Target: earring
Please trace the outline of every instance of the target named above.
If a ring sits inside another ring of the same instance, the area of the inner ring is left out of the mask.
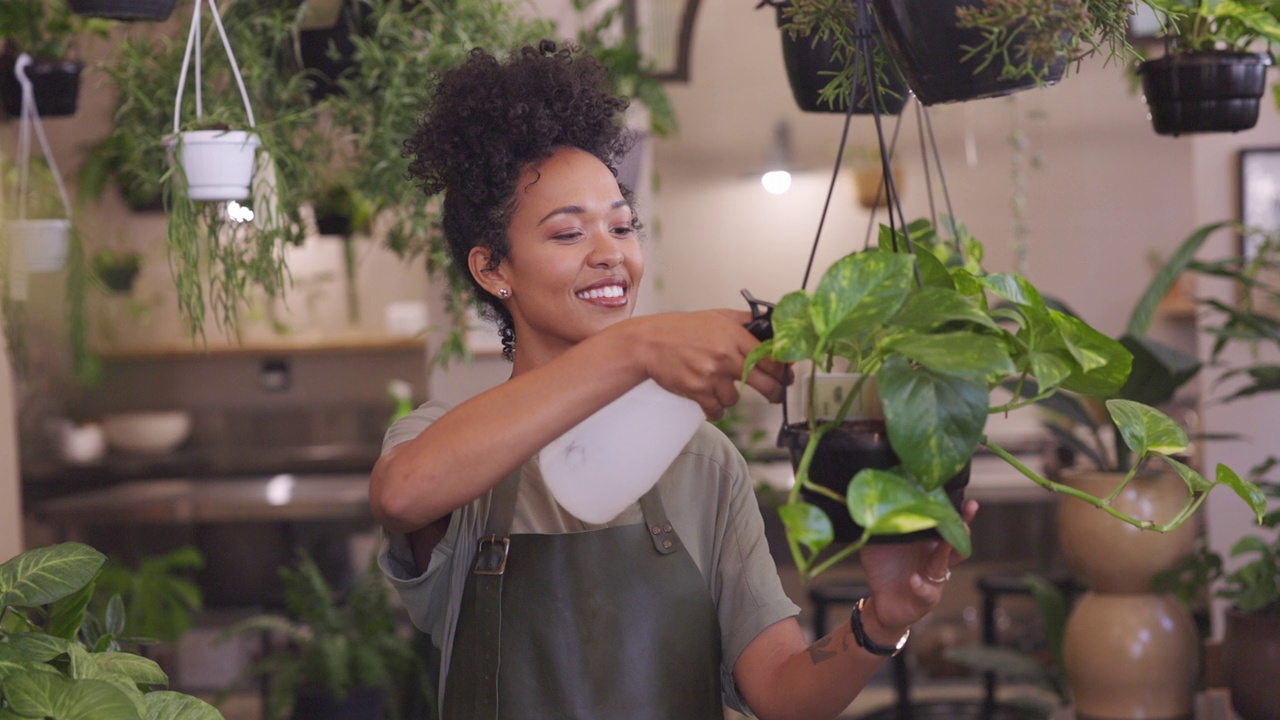
[[[499,289],[498,294],[499,298],[505,299],[510,296],[510,291],[505,287]]]

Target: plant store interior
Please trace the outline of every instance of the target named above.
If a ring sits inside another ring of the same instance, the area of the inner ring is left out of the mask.
[[[405,651],[423,650],[394,594],[366,570],[383,537],[368,505],[368,479],[390,420],[430,399],[455,405],[510,377],[494,329],[465,309],[423,237],[439,230],[431,201],[404,212],[385,201],[345,233],[323,232],[320,201],[300,201],[276,293],[253,284],[228,301],[208,284],[192,319],[184,260],[175,258],[173,211],[134,208],[117,181],[118,155],[99,165],[102,143],[148,104],[158,107],[157,139],[175,128],[176,67],[156,83],[121,77],[135,39],[162,39],[180,50],[195,14],[202,16],[208,74],[225,65],[208,2],[181,1],[161,20],[75,21],[63,57],[83,64],[74,111],[36,115],[8,105],[0,115],[0,210],[8,224],[38,212],[17,189],[28,187],[75,227],[70,257],[56,268],[9,273],[0,383],[0,562],[58,543],[83,542],[109,557],[98,588],[121,588],[134,634],[159,637],[153,645],[124,645],[162,667],[169,689],[206,700],[227,720],[310,716],[257,661],[286,655],[313,632],[286,599],[322,587],[331,602],[376,595]],[[881,168],[879,139],[892,144],[892,187],[906,221],[951,215],[982,243],[985,272],[1018,274],[1107,338],[1121,338],[1157,274],[1204,228],[1198,247],[1149,309],[1146,335],[1202,364],[1158,405],[1188,435],[1182,460],[1210,479],[1219,465],[1265,482],[1280,420],[1276,317],[1269,296],[1222,267],[1238,267],[1250,237],[1280,233],[1280,81],[1268,70],[1255,124],[1232,131],[1157,134],[1134,57],[1101,51],[1067,62],[1061,78],[970,100],[907,104],[897,115],[801,110],[784,55],[783,11],[768,4],[723,0],[525,0],[460,0],[438,4],[388,0],[292,1],[295,38],[346,23],[350,15],[431,6],[420,62],[381,57],[392,75],[464,58],[472,38],[552,37],[602,51],[639,44],[639,64],[613,66],[638,98],[625,120],[639,139],[631,155],[647,265],[637,313],[747,307],[742,290],[773,303],[848,254],[865,248],[891,210],[860,198],[862,170]],[[1099,710],[1088,711],[1061,650],[1061,624],[1100,584],[1074,570],[1076,549],[1060,535],[1061,493],[1047,492],[983,445],[972,458],[966,494],[983,505],[972,527],[972,557],[957,567],[940,606],[914,628],[904,653],[887,663],[841,718],[1280,718],[1280,543],[1239,492],[1215,487],[1183,527],[1187,554],[1217,553],[1217,575],[1180,586],[1126,588],[1122,596],[1193,623],[1193,645],[1168,686],[1151,688],[1121,679]],[[797,566],[777,510],[796,484],[796,467],[775,441],[783,412],[748,389],[719,424],[746,457],[779,574],[808,634],[843,621],[865,584],[856,555],[809,580]],[[304,176],[331,178],[355,166],[403,179],[398,137],[366,116],[342,137],[343,104],[334,101],[289,127],[347,143],[306,148]],[[984,434],[1032,472],[1053,475],[1065,461],[1052,407],[1037,405],[989,415]],[[1242,600],[1218,589],[1261,551],[1262,624],[1249,633],[1267,661],[1239,661],[1224,636]],[[0,63],[11,65],[40,37],[54,41],[65,0],[40,0],[30,16],[0,8]],[[1193,16],[1218,2],[1141,1],[1122,38],[1149,59],[1176,47],[1146,13],[1162,5]],[[287,87],[256,98],[230,84],[201,103],[251,105],[264,129],[286,112]],[[434,717],[433,699],[395,687],[385,717]],[[1116,553],[1162,535],[1110,521],[1131,535],[1081,541]],[[1247,699],[1231,678],[1243,664],[1264,667],[1261,700]],[[1171,653],[1146,635],[1124,646],[1128,664]],[[416,77],[399,77],[381,91],[390,103],[421,97]],[[217,2],[225,23],[249,22],[258,0]],[[1253,297],[1244,331],[1232,336],[1222,319]],[[1255,54],[1280,41],[1279,14],[1250,46]],[[248,53],[238,59],[248,89],[267,86]],[[119,288],[103,267],[110,258],[133,258]],[[762,174],[787,170],[788,187],[765,189]],[[897,0],[868,0],[883,25]],[[0,606],[14,601],[9,577],[0,572]],[[953,7],[985,4],[947,1],[925,13],[948,16]],[[0,614],[0,652],[12,629]],[[14,701],[0,691],[0,717]],[[986,6],[1039,4],[986,0]]]

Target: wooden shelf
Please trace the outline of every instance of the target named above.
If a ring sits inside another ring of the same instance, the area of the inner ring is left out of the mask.
[[[311,338],[280,338],[268,340],[249,340],[242,344],[231,344],[224,342],[211,342],[206,346],[186,341],[100,348],[94,348],[95,352],[105,359],[140,360],[204,357],[230,357],[260,355],[330,354],[348,352],[397,352],[426,350],[426,339],[421,337],[375,336],[352,336],[319,339]]]

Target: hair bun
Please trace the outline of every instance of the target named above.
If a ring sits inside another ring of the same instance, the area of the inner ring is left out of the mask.
[[[546,55],[551,55],[555,54],[557,47],[555,41],[548,39],[542,39],[539,43],[539,51]]]

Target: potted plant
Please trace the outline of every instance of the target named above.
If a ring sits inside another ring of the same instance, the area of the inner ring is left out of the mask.
[[[942,3],[918,0],[868,0],[858,3],[840,3],[827,0],[796,0],[791,26],[805,34],[812,28],[834,38],[839,46],[854,48],[857,8],[872,5],[885,41],[912,92],[926,105],[998,96],[1059,81],[1070,64],[1101,50],[1114,57],[1129,52],[1125,38],[1131,1],[1127,0],[1074,0],[1068,3],[1049,0],[948,0]],[[847,66],[829,87],[847,87],[854,67]]]
[[[28,53],[35,62],[26,70],[35,88],[36,105],[39,115],[47,117],[74,115],[77,107],[82,62],[70,58],[72,44],[79,35],[88,32],[104,35],[109,25],[103,20],[85,20],[73,14],[63,0],[10,0],[0,5],[0,104],[9,116],[17,117],[21,114],[22,102],[19,84],[14,74],[14,65],[21,53]]]
[[[1013,274],[984,272],[978,263],[980,244],[959,225],[947,222],[949,241],[944,244],[928,221],[916,221],[900,232],[882,228],[878,248],[848,255],[830,268],[812,292],[796,291],[782,297],[772,312],[773,337],[760,345],[748,359],[747,371],[765,355],[786,363],[806,361],[822,372],[842,358],[860,378],[831,420],[822,420],[814,407],[816,374],[809,378],[808,418],[784,427],[780,443],[797,443],[796,482],[789,503],[780,508],[792,553],[804,577],[813,577],[878,536],[933,529],[964,554],[970,546],[963,522],[943,487],[960,473],[981,443],[1041,487],[1085,502],[1132,526],[1164,533],[1179,528],[1216,485],[1229,485],[1261,517],[1262,503],[1255,486],[1221,466],[1212,482],[1171,456],[1187,449],[1188,437],[1169,417],[1141,403],[1113,398],[1105,404],[1137,460],[1111,493],[1100,496],[1039,476],[983,435],[987,414],[1013,410],[1065,390],[1098,397],[1111,397],[1126,383],[1132,358],[1122,345],[1066,313],[1051,308],[1030,282]],[[872,376],[883,407],[885,441],[901,463],[890,469],[867,469],[835,479],[836,487],[822,486],[811,477],[811,466],[827,434],[840,434],[849,408]],[[1146,464],[1168,464],[1186,483],[1185,506],[1163,522],[1135,517],[1113,508],[1109,498],[1120,493]],[[847,511],[862,531],[855,540],[839,551],[820,558],[833,539],[832,523],[826,513],[800,498],[803,490],[823,495]],[[1013,400],[990,408],[990,390],[1009,379],[1014,381]]]
[[[64,269],[74,229],[64,188],[55,171],[43,157],[28,157],[24,167],[5,165],[1,186],[8,194],[5,204],[5,220],[6,234],[15,252],[20,247],[29,272],[54,272]]]
[[[302,75],[281,73],[281,57],[288,53],[296,14],[271,2],[238,2],[229,9],[225,24],[215,21],[211,30],[199,35],[201,4],[195,6],[185,55],[203,54],[202,73],[194,79],[206,98],[235,93],[241,100],[239,106],[224,102],[206,109],[183,93],[185,78],[180,72],[173,118],[174,134],[166,140],[173,159],[160,177],[168,220],[168,245],[176,279],[180,309],[192,337],[204,337],[206,305],[225,332],[238,332],[239,308],[255,287],[272,299],[281,293],[287,282],[283,247],[303,241],[299,195],[307,190],[307,172],[314,150],[301,140],[302,131],[314,119],[314,109],[306,97],[306,84]],[[271,97],[273,117],[258,123],[249,100],[250,89],[256,97]],[[234,44],[240,54],[233,58],[222,50]],[[179,119],[188,112],[195,119],[184,123]],[[203,53],[205,43],[220,52]]]
[[[160,717],[182,720],[221,720],[220,712],[197,698],[176,692],[152,689],[167,685],[167,675],[151,660],[120,650],[125,610],[118,596],[110,601],[103,619],[85,611],[94,592],[94,582],[106,558],[94,549],[74,542],[32,549],[0,565],[0,690],[0,714],[8,718],[57,718],[61,720],[143,720]]]
[[[810,15],[813,7],[805,6],[798,13],[790,0],[767,3],[775,9],[777,26],[781,31],[783,57],[793,98],[800,109],[809,112],[830,112],[844,114],[849,107],[850,85],[856,79],[857,93],[851,112],[858,114],[880,113],[894,115],[900,113],[906,101],[908,88],[898,69],[887,62],[884,53],[873,50],[872,59],[880,95],[878,108],[872,105],[872,95],[866,73],[861,64],[862,56],[854,45],[844,43]],[[875,17],[871,19],[873,49],[881,42]],[[841,70],[850,66],[853,72],[842,76]],[[833,85],[832,79],[840,78],[839,84]]]
[[[372,229],[373,216],[372,207],[361,192],[354,188],[348,180],[332,178],[322,182],[320,190],[312,204],[317,231],[321,235],[339,236],[343,244],[343,259],[348,321],[353,325],[359,323],[359,300],[356,280],[357,260],[355,235],[368,235]]]
[[[1274,62],[1269,52],[1251,52],[1251,47],[1260,40],[1270,44],[1280,42],[1280,8],[1265,0],[1233,0],[1227,3],[1204,0],[1144,0],[1159,12],[1166,52],[1161,57],[1140,63],[1138,69],[1155,132],[1173,136],[1195,132],[1233,132],[1254,127],[1266,84],[1266,69]]]
[[[227,638],[245,632],[268,633],[282,642],[242,672],[242,678],[265,676],[270,684],[263,716],[269,720],[283,718],[291,707],[294,720],[364,720],[402,717],[401,707],[410,694],[432,694],[432,682],[426,681],[424,667],[411,642],[397,630],[397,614],[377,565],[371,561],[344,597],[336,594],[310,555],[300,551],[295,566],[280,568],[286,614],[267,614],[249,618],[228,629]]]

